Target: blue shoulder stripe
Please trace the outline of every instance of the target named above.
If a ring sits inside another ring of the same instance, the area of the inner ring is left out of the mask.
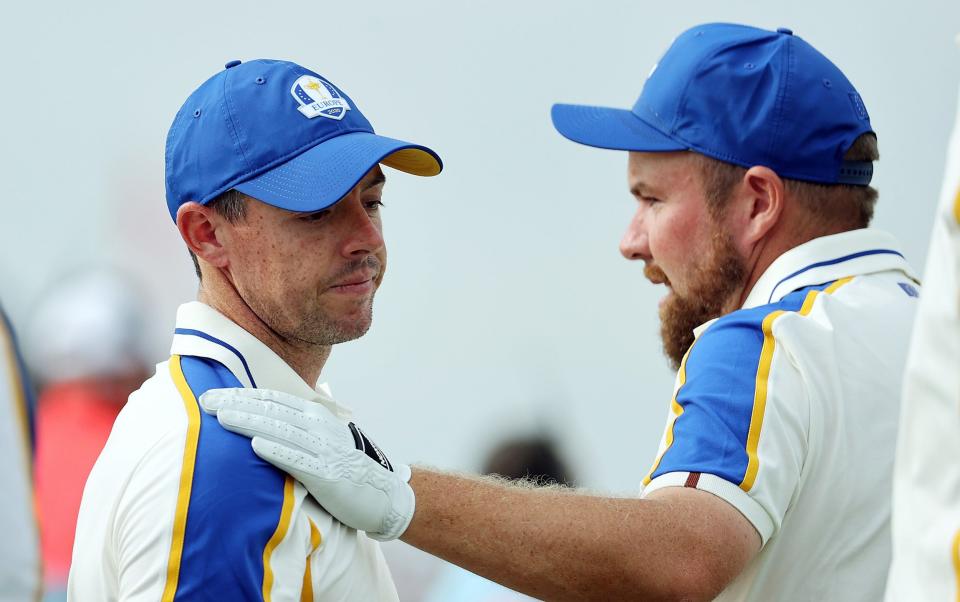
[[[255,455],[247,438],[222,429],[215,416],[207,415],[201,408],[199,434],[175,600],[263,600],[264,552],[280,523],[285,500],[285,475]],[[207,389],[242,386],[227,368],[213,360],[197,357],[180,357],[181,366],[187,385],[196,399]]]
[[[777,303],[733,312],[720,318],[705,331],[691,348],[685,363],[685,380],[677,392],[676,401],[680,410],[672,425],[673,440],[662,455],[650,479],[672,472],[695,472],[712,474],[741,486],[747,478],[750,460],[748,443],[754,418],[758,379],[764,347],[763,321],[772,314],[800,310],[809,293],[829,288],[830,283],[794,291]]]

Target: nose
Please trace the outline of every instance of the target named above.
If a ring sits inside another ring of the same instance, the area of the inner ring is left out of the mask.
[[[378,215],[369,213],[362,203],[358,201],[349,203],[345,208],[344,217],[345,221],[344,228],[346,234],[343,240],[342,252],[344,256],[352,258],[376,253],[383,249],[385,243],[382,234],[382,227]]]
[[[627,228],[620,242],[619,248],[622,255],[629,260],[647,260],[651,259],[648,236],[644,225],[642,205],[638,207]]]

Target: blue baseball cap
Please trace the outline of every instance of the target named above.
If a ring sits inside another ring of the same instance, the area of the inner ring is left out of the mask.
[[[350,97],[327,79],[292,62],[260,59],[247,62],[232,61],[192,93],[178,112],[167,136],[165,159],[166,196],[169,212],[175,222],[179,206],[190,201],[206,204],[227,190],[235,189],[268,204],[291,211],[304,212],[321,210],[339,201],[378,163],[415,175],[432,177],[442,171],[442,160],[431,148],[378,135]]]
[[[844,154],[861,134],[873,132],[865,105],[853,85],[831,61],[787,28],[770,31],[742,25],[714,23],[696,26],[679,35],[647,77],[640,96],[631,110],[577,105],[555,104],[551,113],[554,126],[565,137],[581,144],[616,150],[659,152],[691,150],[739,166],[765,165],[786,178],[829,184],[868,185],[873,174],[873,162],[844,161]]]

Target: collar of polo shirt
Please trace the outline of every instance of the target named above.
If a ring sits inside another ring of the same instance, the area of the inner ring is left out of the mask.
[[[902,271],[910,280],[919,281],[904,258],[899,244],[891,234],[876,229],[860,229],[813,239],[784,253],[771,264],[754,286],[743,305],[745,309],[777,302],[790,293],[799,289],[833,281],[841,278],[892,270]]]
[[[222,364],[246,387],[250,387],[275,390],[323,404],[344,421],[351,419],[351,410],[333,399],[327,383],[318,383],[315,388],[305,382],[296,372],[273,351],[258,339],[238,325],[208,305],[196,301],[183,304],[178,308],[175,334],[171,349],[171,355],[194,356],[212,359]]]
[[[822,284],[850,276],[864,275],[883,271],[898,270],[904,273],[905,277],[915,282],[919,282],[918,278],[904,258],[899,243],[890,233],[874,229],[860,229],[827,236],[819,237],[789,250],[776,259],[763,274],[754,286],[743,305],[742,310],[778,302],[792,292],[803,288]],[[698,326],[693,332],[698,337],[715,319]]]

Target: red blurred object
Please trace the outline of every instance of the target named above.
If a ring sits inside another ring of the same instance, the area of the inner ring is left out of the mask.
[[[41,531],[41,545],[45,574],[45,582],[49,585],[63,585],[67,581],[78,512],[85,482],[110,433],[113,423],[132,388],[126,384],[93,380],[79,380],[54,384],[44,390],[39,399],[36,420],[36,441],[35,470],[37,505]]]

